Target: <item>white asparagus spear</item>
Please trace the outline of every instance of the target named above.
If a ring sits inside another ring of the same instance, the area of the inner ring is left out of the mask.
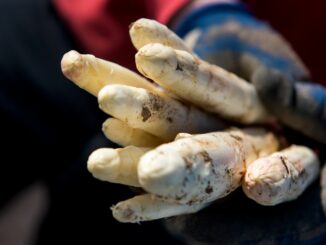
[[[126,123],[122,121],[115,118],[109,118],[104,122],[102,126],[102,130],[106,137],[110,140],[116,143],[121,146],[125,146],[132,145],[140,147],[152,147],[157,146],[165,142],[163,140],[140,129],[132,128]]]
[[[243,189],[248,197],[263,205],[277,205],[277,204],[296,199],[318,176],[320,166],[318,158],[314,152],[307,147],[294,145],[282,151],[274,153],[269,156],[255,160],[248,168],[243,183]]]
[[[161,96],[165,96],[165,92],[144,78],[132,71],[115,63],[100,59],[92,55],[86,54],[81,54],[73,50],[66,53],[63,57],[61,63],[61,67],[63,74],[77,85],[88,92],[95,96],[97,96],[100,89],[109,84],[123,84],[147,89],[153,92],[160,94]]]
[[[121,202],[112,207],[113,217],[117,220],[121,222],[137,223],[141,221],[146,221],[169,217],[178,215],[194,213],[197,212],[207,206],[209,204],[185,204],[169,203],[162,200],[156,198],[150,194],[143,194]]]
[[[217,66],[208,63],[200,59],[185,51],[176,50],[158,43],[146,45],[140,49],[136,55],[136,61],[137,69],[145,76],[153,80],[167,90],[192,103],[210,112],[216,113],[224,118],[247,124],[259,122],[263,122],[269,119],[267,113],[258,97],[255,89],[253,85]]]
[[[147,44],[152,43],[161,43],[164,45],[171,47],[175,49],[185,50],[186,51],[191,52],[191,49],[187,47],[184,41],[166,26],[154,20],[142,18],[131,24],[129,32],[132,42],[136,49],[140,49]]]
[[[222,123],[213,115],[200,110],[192,106],[186,105],[178,101],[168,97],[162,97],[152,93],[144,89],[123,85],[106,85],[99,93],[98,98],[100,107],[103,111],[120,120],[127,123],[131,127],[141,129],[166,141],[173,140],[177,133],[181,132],[196,133],[218,130],[222,128]]]
[[[246,165],[264,154],[273,152],[277,150],[278,144],[277,140],[272,134],[260,129],[254,133],[252,129],[249,133],[238,130],[233,130],[228,132],[218,132],[196,135],[177,139],[176,141],[162,145],[148,152],[141,157],[138,167],[138,175],[141,186],[147,191],[156,195],[165,200],[171,201],[176,201],[180,203],[203,203],[212,201],[225,196],[235,189],[240,186],[242,178],[246,169]]]
[[[110,148],[100,148],[94,151],[89,157],[87,165],[88,169],[96,178],[104,181],[108,181],[114,183],[118,183],[138,187],[140,186],[138,179],[137,169],[139,160],[142,155],[152,148],[144,148],[132,146],[127,147],[114,149]]]

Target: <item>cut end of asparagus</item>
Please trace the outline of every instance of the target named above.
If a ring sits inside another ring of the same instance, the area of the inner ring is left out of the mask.
[[[319,171],[319,162],[315,153],[307,147],[294,145],[280,152],[273,153],[272,155],[259,159],[250,164],[248,168],[244,179],[243,188],[244,191],[248,197],[263,205],[274,205],[295,199],[306,189],[309,184],[317,178]]]
[[[259,203],[263,205],[275,205],[278,200],[282,198],[283,191],[280,191],[281,187],[287,187],[287,184],[282,182],[288,182],[287,175],[283,168],[287,167],[283,161],[278,157],[265,157],[257,160],[252,164],[249,167],[245,176],[245,181],[243,185],[243,189],[247,196]],[[274,198],[275,202],[270,201],[272,196]]]
[[[113,217],[118,221],[122,223],[135,223],[141,221],[137,219],[136,214],[133,207],[131,207],[127,204],[124,202],[120,202],[111,208]]]

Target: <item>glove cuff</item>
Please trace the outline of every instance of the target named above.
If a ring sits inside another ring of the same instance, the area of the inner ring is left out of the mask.
[[[179,14],[172,22],[170,26],[180,37],[184,37],[187,33],[195,28],[205,26],[207,17],[218,14],[224,15],[232,15],[237,14],[242,15],[246,15],[251,16],[246,6],[242,4],[235,0],[217,0],[215,1],[200,1],[196,4],[195,2],[187,7],[182,11]],[[217,24],[215,18],[214,24]],[[213,23],[207,23],[206,25],[209,25]]]

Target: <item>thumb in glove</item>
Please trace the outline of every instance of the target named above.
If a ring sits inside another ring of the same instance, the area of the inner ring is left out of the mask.
[[[262,66],[256,71],[252,77],[252,82],[256,88],[260,98],[267,109],[271,112],[284,124],[301,132],[307,136],[322,143],[326,143],[326,92],[325,88],[317,84],[291,80],[289,77],[274,69],[269,69]]]

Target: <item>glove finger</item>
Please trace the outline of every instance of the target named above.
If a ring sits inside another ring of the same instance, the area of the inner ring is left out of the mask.
[[[320,205],[318,184],[316,182],[294,202],[290,202],[272,207],[261,206],[246,197],[241,190],[235,192],[213,204],[200,212],[194,214],[175,217],[165,220],[165,224],[169,231],[180,236],[190,240],[195,244],[199,243],[220,244],[298,244],[302,243],[321,244],[317,241],[325,241],[326,232],[326,227],[325,218],[323,217]]]
[[[193,47],[194,52],[204,59],[214,64],[219,65],[225,63],[216,54],[225,52],[232,53],[231,67],[233,72],[242,77],[241,74],[248,70],[247,65],[246,58],[242,61],[242,56],[252,56],[258,61],[256,68],[261,64],[267,67],[271,67],[289,75],[299,80],[306,79],[309,77],[309,72],[303,63],[287,41],[270,27],[266,24],[258,21],[250,15],[234,16],[231,15],[221,23],[207,26],[202,27]],[[195,35],[190,32],[186,37]],[[243,78],[247,78],[245,75]]]
[[[252,80],[261,100],[268,110],[278,118],[281,122],[290,127],[299,131],[309,137],[322,143],[326,143],[326,90],[321,86],[316,84],[300,82],[295,82],[289,79],[278,71],[261,67],[253,76]]]

